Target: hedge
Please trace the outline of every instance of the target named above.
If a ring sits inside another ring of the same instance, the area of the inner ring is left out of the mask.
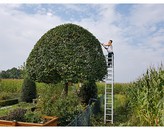
[[[0,103],[1,108],[2,106],[6,106],[16,104],[18,103],[18,99],[11,99],[7,100],[1,100]]]

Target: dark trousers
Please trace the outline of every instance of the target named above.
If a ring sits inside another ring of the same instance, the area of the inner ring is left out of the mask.
[[[108,66],[112,65],[112,54],[114,57],[114,53],[113,52],[109,52],[111,53],[108,53]]]

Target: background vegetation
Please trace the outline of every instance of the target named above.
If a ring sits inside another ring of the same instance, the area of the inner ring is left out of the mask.
[[[162,65],[158,68],[149,68],[139,79],[132,83],[115,83],[114,86],[114,126],[164,126],[163,117],[164,113],[163,104],[164,100],[163,96],[164,86],[164,69]],[[41,114],[58,116],[60,121],[60,125],[65,125],[69,123],[73,119],[82,111],[85,106],[81,104],[80,99],[77,95],[79,92],[79,84],[70,84],[68,92],[69,92],[69,96],[67,98],[63,96],[63,83],[59,83],[54,86],[51,85],[53,84],[36,83],[37,93],[39,101],[36,106],[39,108],[40,113],[33,116],[30,112],[27,115],[28,120],[33,120]],[[21,88],[23,80],[17,79],[0,79],[0,99],[2,100],[7,99],[20,98]],[[92,118],[92,126],[104,126],[103,119],[103,107],[100,113],[93,117]],[[104,94],[104,82],[97,82],[98,95]],[[7,109],[0,109],[0,115],[5,115],[11,108]],[[110,125],[111,127],[111,124],[106,124],[107,126]]]

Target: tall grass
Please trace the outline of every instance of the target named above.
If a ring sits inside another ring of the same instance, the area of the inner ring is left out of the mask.
[[[164,125],[162,121],[162,117],[164,113],[163,104],[164,100],[163,96],[164,84],[164,67],[161,65],[162,66],[157,69],[153,68],[148,69],[146,73],[140,78],[135,82],[130,87],[127,95],[129,96],[129,102],[131,109],[131,118],[130,122],[135,125],[144,126],[159,126]]]
[[[21,92],[21,88],[23,80],[21,79],[1,79],[0,84],[0,92],[4,91],[2,92],[20,93]]]
[[[129,87],[130,83],[114,83],[114,89],[113,87],[114,94],[126,94],[126,92]],[[105,90],[105,82],[97,82],[96,85],[97,83],[98,93],[99,94],[104,94]]]

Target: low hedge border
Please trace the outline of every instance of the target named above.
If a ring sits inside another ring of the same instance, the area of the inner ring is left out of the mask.
[[[8,100],[0,100],[0,107],[6,106],[13,105],[18,103],[18,99],[10,99]]]

